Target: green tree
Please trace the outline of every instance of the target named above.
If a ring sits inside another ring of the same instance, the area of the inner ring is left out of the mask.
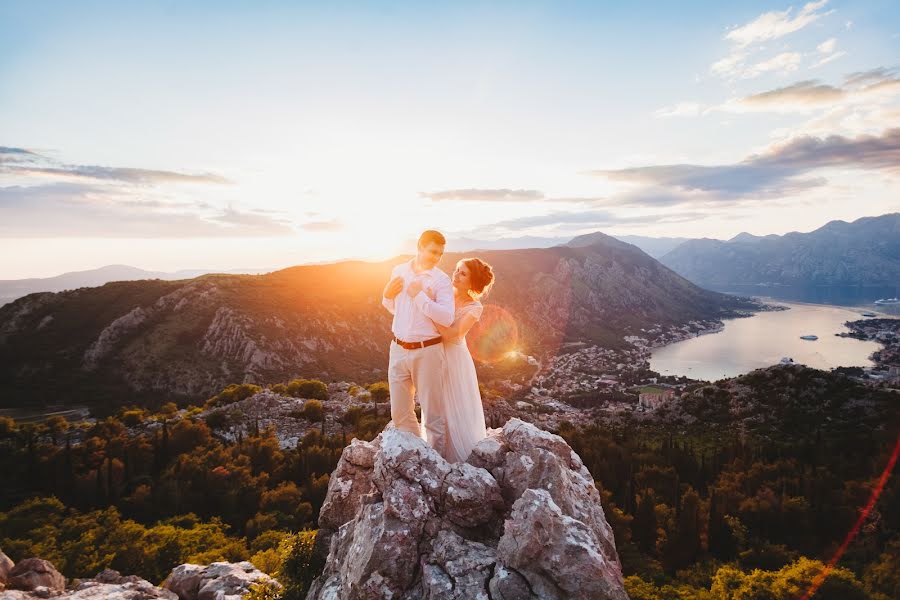
[[[863,581],[870,594],[877,600],[886,600],[900,598],[900,536],[887,544],[883,553],[871,564],[865,569]]]
[[[699,496],[690,485],[681,499],[682,506],[677,518],[674,534],[670,536],[666,543],[663,553],[663,561],[667,571],[671,573],[678,569],[682,569],[695,562],[699,554],[700,546]]]
[[[638,501],[637,510],[631,527],[632,531],[632,538],[640,550],[646,554],[652,556],[656,555],[656,546],[658,534],[658,526],[656,518],[654,495],[652,489],[647,489],[640,496]]]
[[[390,391],[389,384],[385,381],[381,381],[370,384],[367,388],[371,395],[372,402],[376,404],[376,414],[378,411],[378,406],[389,399],[390,395]]]

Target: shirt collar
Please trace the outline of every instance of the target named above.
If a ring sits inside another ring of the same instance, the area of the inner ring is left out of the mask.
[[[415,262],[415,258],[413,258],[408,262],[408,266],[411,272],[415,275],[434,275],[436,270],[437,270],[437,266],[433,267],[430,269],[417,274],[414,267]]]

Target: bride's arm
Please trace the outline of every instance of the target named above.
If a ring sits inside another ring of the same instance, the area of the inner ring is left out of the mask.
[[[446,341],[456,341],[462,338],[477,321],[477,317],[471,313],[467,313],[458,320],[454,322],[451,326],[445,327],[435,323],[438,330],[442,337]]]

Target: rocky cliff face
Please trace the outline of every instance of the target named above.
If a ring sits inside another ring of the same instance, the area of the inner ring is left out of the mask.
[[[446,599],[473,600],[592,599],[627,599],[612,531],[604,516],[598,490],[585,466],[563,439],[514,418],[501,429],[489,430],[489,436],[478,444],[466,463],[447,463],[420,438],[389,428],[370,443],[355,440],[346,448],[330,482],[327,497],[320,514],[317,548],[328,553],[324,569],[312,586],[306,600],[345,599]]]

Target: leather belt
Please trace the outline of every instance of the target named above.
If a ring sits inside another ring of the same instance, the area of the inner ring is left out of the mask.
[[[423,341],[417,342],[405,342],[393,336],[393,341],[405,349],[410,350],[422,348],[437,344],[442,342],[442,337],[438,337]]]

